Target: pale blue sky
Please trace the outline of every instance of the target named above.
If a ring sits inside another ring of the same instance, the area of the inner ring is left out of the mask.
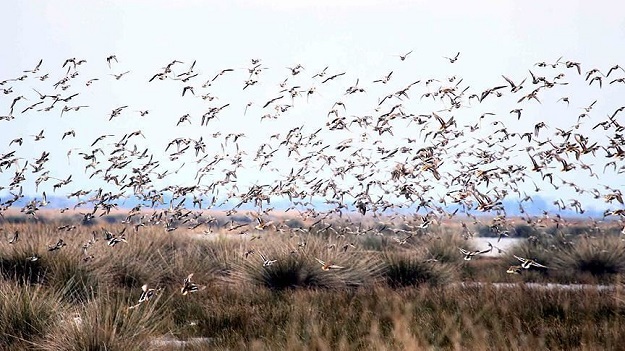
[[[118,135],[140,129],[149,137],[144,143],[158,152],[175,136],[206,137],[216,131],[228,132],[243,131],[248,136],[239,143],[250,154],[272,134],[305,124],[309,133],[325,122],[328,109],[357,78],[368,87],[366,95],[352,98],[348,114],[368,114],[389,89],[370,82],[394,70],[393,87],[398,88],[418,79],[460,77],[477,92],[502,83],[501,74],[520,80],[539,61],[553,62],[560,57],[582,63],[583,72],[595,67],[605,72],[614,64],[625,64],[625,5],[612,1],[309,1],[278,1],[4,1],[0,6],[3,17],[0,23],[2,52],[0,80],[16,77],[44,58],[42,72],[49,72],[51,78],[44,83],[13,84],[18,91],[36,102],[37,96],[28,87],[47,89],[66,72],[60,66],[69,57],[88,60],[81,72],[82,79],[101,78],[91,88],[74,89],[81,94],[74,103],[91,106],[79,112],[69,112],[61,119],[58,112],[25,114],[10,122],[0,121],[0,153],[9,152],[8,141],[19,136],[27,137],[44,128],[52,136],[34,145],[29,139],[19,151],[22,157],[32,160],[46,147],[55,155],[50,164],[59,178],[69,174],[65,154],[68,148],[84,148],[104,132]],[[456,117],[460,124],[472,124],[482,112],[500,111],[511,131],[529,131],[536,122],[544,120],[550,125],[571,125],[582,107],[598,99],[596,115],[599,120],[622,104],[623,88],[615,86],[599,90],[579,80],[548,95],[549,103],[525,106],[524,119],[518,123],[506,113],[516,101],[502,99],[487,105],[461,109]],[[235,72],[213,91],[219,96],[218,103],[232,103],[228,114],[201,130],[196,125],[207,102],[180,98],[181,83],[165,82],[146,83],[150,77],[173,59],[184,61],[186,66],[195,59],[200,77],[191,83],[197,87],[223,68],[235,68]],[[348,72],[337,84],[324,86],[303,79],[304,89],[315,85],[318,94],[288,118],[258,124],[258,117],[264,113],[258,105],[277,95],[278,83],[288,76],[287,66],[304,65],[307,78],[328,65],[330,73]],[[260,84],[243,93],[240,89],[252,58],[259,58],[267,68]],[[409,113],[429,113],[438,108],[411,96]],[[105,123],[112,108],[130,104],[125,118]],[[186,112],[195,116],[194,126],[173,128],[178,118]],[[75,128],[78,137],[59,146],[58,135]],[[0,94],[0,115],[4,115],[12,100]],[[554,102],[566,94],[572,102],[567,110]],[[109,69],[104,58],[115,53],[120,62]],[[241,175],[250,183],[258,183],[258,172]],[[130,70],[129,74],[120,81],[114,80],[110,74]],[[459,61],[452,65],[442,56],[452,56],[461,51]],[[131,111],[149,109],[150,116],[138,118]],[[243,118],[242,111],[249,100],[256,103]],[[412,54],[402,63],[397,56],[412,50]],[[79,159],[73,166],[83,169],[85,164]],[[335,136],[339,141],[357,135]],[[605,182],[616,183],[618,178],[611,176]],[[484,127],[484,136],[495,130]],[[571,197],[571,193],[553,195]]]

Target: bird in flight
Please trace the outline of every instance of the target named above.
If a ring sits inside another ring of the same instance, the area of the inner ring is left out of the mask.
[[[337,265],[331,264],[331,262],[326,262],[317,258],[315,258],[318,263],[322,265],[321,269],[325,271],[333,270],[337,269],[341,269],[345,268],[345,267]]]
[[[548,267],[538,263],[534,260],[521,257],[514,255],[513,256],[521,262],[521,268],[525,269],[529,269],[532,267],[542,268],[547,269]]]
[[[42,64],[43,60],[44,59],[40,59],[40,60],[36,66],[33,70],[28,70],[22,72],[26,73],[34,73],[38,72]]]
[[[412,50],[402,55],[396,55],[399,57],[401,61],[405,61],[408,56],[414,51]]]
[[[123,76],[131,72],[129,71],[124,72],[119,74],[111,74],[116,80],[120,80]]]
[[[263,267],[267,267],[273,265],[278,260],[271,260],[267,258],[264,254],[260,253],[258,254],[260,255],[262,262],[263,260]]]
[[[183,288],[182,286],[181,290],[182,295],[187,295],[188,293],[201,291],[201,290],[205,289],[205,286],[200,286],[194,283],[192,283],[191,278],[193,277],[193,273],[191,273],[184,279],[183,284]]]
[[[187,91],[189,91],[194,95],[195,95],[194,90],[192,86],[186,86],[183,88],[182,95],[183,97]]]
[[[48,247],[48,251],[55,251],[59,250],[63,247],[67,245],[62,239],[59,239],[55,245],[51,246]]]
[[[117,64],[118,62],[116,55],[111,55],[107,57],[106,60],[109,67],[110,69],[111,67],[112,60],[113,62],[114,60]]]
[[[457,52],[457,54],[453,57],[452,58],[448,57],[443,57],[447,59],[448,59],[450,63],[454,63],[458,60],[460,53],[461,52]]]
[[[130,307],[129,308],[129,309],[133,309],[138,307],[139,306],[144,302],[150,301],[149,300],[153,297],[154,297],[157,291],[157,290],[152,288],[148,288],[148,284],[144,284],[141,288],[142,292],[139,299],[137,304]]]

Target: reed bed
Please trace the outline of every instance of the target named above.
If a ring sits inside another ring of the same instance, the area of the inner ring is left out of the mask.
[[[161,227],[148,227],[126,232],[126,241],[111,247],[102,238],[83,252],[82,247],[100,227],[79,227],[72,231],[58,231],[54,223],[5,225],[5,231],[20,230],[21,236],[17,243],[0,242],[0,348],[10,350],[110,350],[173,349],[202,350],[208,346],[183,342],[202,337],[213,350],[427,350],[494,349],[579,350],[616,349],[625,342],[625,298],[622,293],[623,253],[621,239],[611,236],[581,237],[571,244],[524,243],[500,258],[462,259],[457,246],[470,247],[458,236],[421,236],[400,244],[391,240],[380,246],[371,245],[372,238],[330,240],[319,233],[290,237],[286,234],[262,232],[254,239],[230,234],[166,233]],[[609,290],[590,286],[577,289],[536,289],[523,283],[528,282],[582,282],[612,284]],[[519,263],[513,255],[537,259],[550,269],[528,270],[519,275],[505,274],[506,266]],[[201,290],[182,296],[182,281],[190,272]],[[155,289],[154,297],[136,306],[144,284]],[[61,236],[67,245],[56,251],[47,251]],[[156,342],[165,336],[182,342],[177,345]],[[323,270],[319,260],[342,268]],[[124,228],[115,224],[107,229],[117,234]],[[260,254],[276,262],[264,266]],[[496,282],[513,282],[517,284],[501,286],[489,284]],[[478,285],[461,285],[463,281],[479,281]]]

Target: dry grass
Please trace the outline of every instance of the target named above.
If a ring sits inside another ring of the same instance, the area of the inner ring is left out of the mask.
[[[462,280],[489,282],[500,281],[563,281],[587,271],[596,281],[618,282],[623,272],[623,244],[617,237],[586,238],[570,247],[526,244],[510,250],[519,256],[531,257],[554,268],[545,271],[525,272],[520,276],[505,275],[507,264],[518,264],[515,258],[462,260],[457,246],[470,247],[460,238],[441,235],[414,238],[402,246],[388,239],[380,251],[358,239],[328,238],[318,234],[291,238],[277,233],[265,233],[254,242],[240,237],[204,239],[151,227],[127,233],[127,242],[110,247],[101,239],[87,250],[95,258],[84,262],[81,247],[98,228],[81,227],[71,232],[58,232],[54,225],[18,224],[4,229],[22,231],[22,240],[14,244],[0,242],[0,349],[31,350],[106,350],[175,349],[171,346],[153,344],[156,338],[167,335],[184,340],[195,337],[210,337],[212,350],[252,350],[285,349],[291,350],[518,349],[615,349],[625,341],[625,305],[619,283],[612,289],[537,289],[520,285],[506,287],[486,285],[468,287],[457,284]],[[194,272],[193,281],[207,288],[185,296],[180,295],[181,279]],[[160,289],[156,297],[134,309],[127,308],[137,302],[143,284]],[[60,236],[69,244],[56,252],[48,252],[46,245],[56,242]],[[324,272],[317,259],[344,267]],[[263,267],[259,252],[276,261],[272,266]],[[122,227],[113,225],[108,230],[119,232]],[[187,345],[185,349],[202,349],[206,347]],[[36,262],[27,259],[34,255],[40,257]],[[247,258],[243,253],[254,250]]]
[[[63,313],[65,307],[62,303],[60,294],[38,286],[18,285],[10,281],[0,282],[0,349],[6,350],[13,349],[28,348],[30,341],[40,338],[57,323],[59,314]]]
[[[451,282],[455,273],[452,265],[432,260],[421,254],[410,252],[387,252],[384,256],[385,267],[384,276],[388,285],[393,288],[410,287],[415,287],[420,285],[441,286]]]
[[[619,237],[613,236],[602,235],[593,238],[587,237],[582,237],[575,244],[566,247],[553,257],[553,262],[554,268],[558,270],[561,276],[570,279],[574,282],[581,281],[595,280],[602,283],[613,283],[616,277],[625,273],[625,242]]]
[[[167,331],[169,315],[167,311],[161,302],[160,295],[135,309],[129,309],[128,305],[133,303],[133,298],[121,292],[100,291],[97,296],[71,309],[64,317],[58,325],[47,333],[43,341],[37,343],[37,347],[43,350],[108,350],[113,351],[120,350],[142,350],[149,348],[154,335],[160,335]]]

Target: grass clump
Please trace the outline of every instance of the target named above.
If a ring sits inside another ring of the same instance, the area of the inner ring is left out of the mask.
[[[343,243],[339,242],[330,246],[324,241],[313,236],[301,237],[298,244],[288,245],[280,251],[266,244],[261,245],[245,258],[241,259],[233,263],[233,270],[238,278],[256,285],[265,287],[271,290],[303,289],[348,289],[373,285],[380,280],[383,264],[379,257],[379,253],[358,251],[347,246],[348,250],[342,249]],[[324,270],[322,262],[338,267]],[[265,266],[261,254],[267,259],[275,262]]]
[[[271,290],[280,290],[300,288],[339,288],[340,282],[335,276],[322,271],[314,264],[297,253],[293,254],[289,253],[277,254],[274,253],[267,256],[269,260],[276,260],[269,265],[264,265],[263,260],[256,257],[249,257],[249,260],[243,262],[241,269],[246,279],[254,284],[265,287]]]
[[[69,350],[73,351],[90,350],[105,350],[109,351],[124,350],[134,350],[138,351],[150,348],[154,336],[164,334],[169,326],[169,317],[160,300],[161,295],[157,294],[155,298],[145,302],[133,309],[127,308],[136,302],[134,294],[130,294],[123,292],[101,291],[96,296],[72,311],[65,313],[62,322],[48,334],[38,347],[43,350]]]
[[[48,268],[46,264],[47,257],[42,258],[43,254],[42,250],[30,244],[25,245],[16,245],[0,252],[0,273],[4,279],[9,280],[16,281],[23,284],[37,284],[43,282]]]
[[[45,284],[54,290],[61,292],[63,299],[68,302],[75,303],[79,303],[86,302],[97,288],[99,284],[97,273],[89,262],[83,261],[81,257],[63,252],[59,252],[54,258],[47,261],[49,266],[47,271]]]
[[[4,350],[17,349],[24,349],[30,346],[31,341],[44,336],[47,330],[55,325],[58,315],[63,312],[65,308],[60,295],[41,286],[18,285],[8,282],[1,282],[0,287],[0,349]]]
[[[554,258],[554,265],[560,272],[560,274],[564,274],[572,280],[588,278],[593,278],[603,282],[609,282],[619,274],[625,273],[625,244],[619,237],[613,236],[604,235],[597,237],[585,237],[581,238],[573,245],[557,253]]]
[[[384,277],[388,285],[393,288],[397,288],[424,285],[435,286],[440,286],[450,282],[453,276],[453,268],[449,265],[427,259],[417,253],[401,252],[388,252],[384,254],[384,262],[385,264]]]
[[[227,275],[229,270],[229,253],[233,251],[236,244],[196,239],[183,235],[174,235],[167,233],[153,231],[148,234],[142,232],[129,234],[126,242],[120,243],[113,247],[101,244],[94,252],[95,258],[93,264],[102,279],[111,285],[119,288],[136,289],[147,283],[164,287],[178,287],[189,273],[195,273],[197,278],[207,281]]]
[[[475,249],[471,244],[471,243],[458,234],[443,233],[439,236],[430,238],[425,242],[423,244],[428,254],[428,258],[435,259],[442,263],[462,263],[463,257],[458,248],[463,248],[470,251]]]

